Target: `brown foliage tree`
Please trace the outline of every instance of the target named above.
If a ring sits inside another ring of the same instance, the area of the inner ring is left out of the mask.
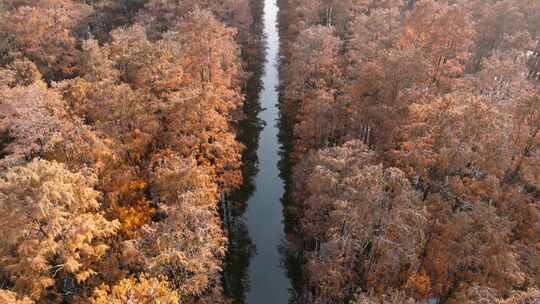
[[[288,86],[287,98],[293,102],[298,101],[302,102],[305,94],[311,90],[324,89],[330,89],[335,87],[335,82],[340,80],[340,74],[338,54],[341,46],[341,41],[335,34],[332,28],[320,26],[316,26],[302,31],[292,46],[292,52],[293,56],[289,59],[290,63],[288,64],[286,73]]]
[[[404,31],[400,41],[400,45],[405,48],[416,48],[420,50],[433,66],[431,73],[432,84],[444,90],[448,90],[452,83],[451,79],[459,76],[463,74],[465,70],[465,65],[470,55],[469,50],[474,33],[474,29],[467,13],[464,9],[458,6],[449,6],[443,2],[427,1],[422,1],[417,4],[407,17],[404,27]]]
[[[346,297],[342,290],[358,287],[353,282],[363,281],[383,290],[392,286],[399,287],[405,283],[408,277],[416,273],[419,266],[419,257],[424,241],[424,226],[426,222],[426,214],[417,194],[411,187],[409,182],[401,171],[395,168],[384,169],[379,165],[373,165],[374,155],[364,145],[357,141],[352,141],[341,147],[324,150],[310,156],[300,168],[307,171],[298,171],[296,177],[306,183],[298,185],[303,188],[306,196],[304,203],[305,212],[302,227],[305,234],[314,238],[316,250],[310,254],[306,267],[316,295],[321,300],[329,301]]]
[[[10,38],[11,44],[8,49],[13,52],[20,52],[36,63],[40,70],[47,80],[57,80],[74,74],[77,40],[73,34],[82,19],[90,13],[91,7],[80,2],[68,0],[56,1],[33,1],[24,5],[18,6],[6,12],[0,20],[0,31]]]

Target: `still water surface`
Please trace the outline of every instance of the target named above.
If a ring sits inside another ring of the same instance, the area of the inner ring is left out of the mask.
[[[287,272],[282,263],[283,259],[279,249],[284,241],[283,207],[281,201],[285,190],[278,166],[280,159],[280,144],[278,139],[279,131],[278,123],[279,115],[279,94],[278,90],[279,80],[278,62],[279,48],[279,35],[277,27],[278,8],[275,0],[266,0],[264,11],[264,32],[266,37],[267,51],[262,84],[263,88],[259,101],[264,110],[260,112],[259,117],[264,123],[264,128],[261,133],[257,153],[259,164],[259,171],[255,178],[255,191],[247,203],[246,222],[250,237],[255,247],[255,252],[250,261],[248,273],[249,279],[249,288],[246,299],[246,303],[253,304],[283,304],[288,303],[291,285],[287,276]]]
[[[222,274],[225,293],[235,304],[288,304],[295,295],[288,277],[295,273],[290,265],[298,265],[295,260],[291,261],[285,236],[285,227],[284,218],[288,218],[282,203],[286,189],[286,184],[280,176],[287,176],[288,164],[286,155],[289,148],[285,134],[288,126],[280,116],[278,87],[279,83],[279,54],[278,11],[277,0],[266,0],[258,4],[265,6],[255,8],[256,17],[252,29],[256,37],[265,37],[259,43],[259,55],[251,55],[248,60],[252,74],[246,88],[246,101],[244,105],[245,118],[239,125],[239,139],[246,147],[243,156],[243,166],[244,183],[241,188],[226,199],[221,210],[225,228],[229,237],[228,250]]]

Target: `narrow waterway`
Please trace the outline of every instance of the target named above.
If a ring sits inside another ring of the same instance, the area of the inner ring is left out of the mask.
[[[281,202],[284,192],[284,183],[280,176],[278,165],[280,158],[280,144],[278,139],[279,99],[278,85],[279,81],[278,61],[279,49],[279,35],[277,27],[277,20],[278,8],[276,0],[265,0],[264,17],[264,31],[266,38],[267,51],[262,84],[263,88],[260,97],[260,104],[263,109],[259,115],[259,119],[264,122],[264,128],[260,134],[259,146],[257,152],[259,171],[254,180],[255,190],[247,203],[246,222],[250,237],[255,247],[255,251],[250,260],[248,274],[249,286],[246,298],[246,303],[253,304],[283,304],[288,303],[291,285],[287,276],[287,272],[283,265],[283,258],[280,252],[280,247],[284,241],[283,207]]]
[[[275,0],[261,0],[253,8],[255,17],[252,29],[256,36],[260,38],[257,55],[250,55],[247,61],[251,63],[249,70],[252,74],[245,89],[246,99],[244,110],[246,117],[239,125],[239,139],[246,147],[243,156],[243,167],[244,182],[240,189],[227,197],[222,207],[222,214],[225,228],[229,238],[227,255],[225,259],[222,275],[225,294],[236,304],[289,304],[296,297],[289,277],[295,277],[295,262],[291,257],[286,240],[284,219],[287,218],[283,203],[287,185],[280,176],[287,177],[287,145],[283,133],[287,125],[280,116],[279,105],[279,52],[280,44],[278,26],[278,6]]]

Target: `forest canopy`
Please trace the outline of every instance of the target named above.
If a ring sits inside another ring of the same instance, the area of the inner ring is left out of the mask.
[[[214,1],[114,1],[104,0],[90,1],[68,0],[24,1],[0,0],[0,226],[0,303],[132,303],[217,303],[225,301],[220,276],[226,241],[218,210],[219,197],[232,191],[242,183],[241,154],[244,148],[236,138],[238,121],[242,118],[243,86],[247,78],[248,55],[256,47],[253,14],[259,8],[255,2],[246,0]]]
[[[297,228],[305,252],[303,297],[310,303],[424,303],[429,300],[446,303],[537,303],[540,267],[540,109],[539,63],[540,40],[540,2],[527,0],[475,1],[396,0],[380,1],[283,0],[281,8],[283,67],[283,109],[293,124],[292,160],[295,164],[292,191]]]
[[[493,304],[540,303],[540,0],[279,0],[279,65],[280,127],[292,138],[284,147],[274,147],[292,167],[283,201],[291,200],[283,216],[295,218],[286,242],[301,265],[301,284],[292,292],[298,304],[478,303]],[[240,127],[247,114],[246,96],[258,95],[250,85],[250,76],[261,76],[264,36],[261,29],[264,0],[0,0],[0,291],[0,303],[29,304],[35,303],[116,304],[141,303],[233,303],[225,290],[226,258],[230,233],[221,213],[225,197],[242,187],[245,180],[245,153],[258,149],[242,144]]]

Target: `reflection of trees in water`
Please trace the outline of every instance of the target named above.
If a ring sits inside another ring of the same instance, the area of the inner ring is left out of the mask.
[[[265,43],[263,31],[263,21],[264,1],[253,0],[251,4],[254,22],[252,28],[251,38],[248,45],[242,47],[242,55],[246,64],[245,69],[249,73],[249,77],[243,90],[245,95],[245,101],[243,107],[244,118],[238,123],[238,139],[245,147],[242,157],[243,163],[243,172],[244,182],[239,189],[229,196],[229,200],[233,205],[231,209],[234,215],[238,216],[244,213],[248,199],[251,197],[255,190],[255,184],[254,180],[258,172],[258,159],[257,152],[259,145],[260,134],[263,128],[263,122],[257,117],[262,110],[259,99],[263,88],[262,77],[264,72],[265,56]]]
[[[258,117],[262,109],[259,98],[263,88],[262,78],[264,71],[265,56],[264,39],[255,39],[249,47],[243,49],[243,54],[247,62],[246,68],[251,74],[245,88],[246,100],[244,104],[244,111],[245,117],[239,124],[238,138],[244,144],[246,148],[243,154],[243,170],[244,182],[239,190],[229,195],[223,206],[224,211],[223,218],[225,227],[228,231],[229,241],[228,252],[224,264],[223,277],[225,293],[234,303],[244,303],[246,294],[249,289],[249,265],[251,257],[255,254],[255,247],[249,235],[244,214],[246,210],[248,201],[256,189],[255,178],[259,172],[257,151],[259,146],[260,133],[265,125]],[[297,239],[295,233],[297,224],[294,207],[289,198],[290,191],[292,168],[289,156],[292,146],[292,125],[282,112],[278,122],[279,132],[280,152],[279,171],[285,185],[285,193],[281,201],[284,207],[284,215],[285,231],[287,238],[280,246],[280,252],[282,256],[282,263],[292,284],[292,289],[290,293],[290,303],[296,303],[300,301],[302,287],[304,286],[302,272],[303,259],[301,241]],[[252,28],[254,37],[264,38],[263,27],[264,1],[252,0],[254,23]]]
[[[265,54],[265,44],[263,28],[264,1],[251,0],[253,20],[251,38],[247,45],[242,45],[242,55],[246,63],[246,70],[250,73],[249,78],[244,88],[245,100],[243,110],[245,116],[238,126],[238,139],[245,147],[242,158],[243,162],[242,170],[244,181],[240,188],[228,196],[222,206],[222,216],[225,228],[229,239],[227,256],[225,257],[222,274],[224,290],[226,294],[233,303],[244,304],[246,294],[249,289],[249,262],[255,251],[255,247],[249,235],[244,214],[246,210],[248,200],[256,190],[255,179],[259,170],[257,152],[259,145],[260,134],[263,128],[263,122],[257,117],[262,110],[259,98],[263,88],[262,77],[264,72]]]
[[[280,154],[280,160],[278,164],[281,178],[284,182],[285,187],[285,191],[281,201],[283,208],[286,239],[280,246],[280,250],[282,257],[282,264],[285,268],[292,287],[290,294],[289,303],[293,304],[306,302],[304,297],[308,294],[304,292],[306,284],[303,272],[303,266],[305,263],[302,238],[298,230],[299,211],[295,205],[291,197],[292,193],[292,175],[294,165],[290,156],[293,151],[293,136],[294,124],[291,118],[286,115],[286,111],[281,110],[279,121],[279,141],[281,145]],[[280,25],[282,23],[283,14],[278,15]],[[281,93],[280,95],[280,106],[283,106]],[[284,85],[280,82],[280,93]],[[280,75],[284,72],[281,68],[279,69]],[[285,78],[280,76],[280,81]],[[281,32],[282,27],[278,28]]]
[[[280,160],[278,164],[280,172],[280,176],[284,182],[285,187],[285,191],[281,201],[283,208],[286,239],[282,243],[280,247],[280,252],[282,256],[282,264],[285,268],[292,287],[290,294],[289,303],[302,303],[303,287],[305,286],[304,281],[302,266],[304,262],[302,241],[297,232],[298,222],[298,213],[291,198],[291,187],[292,183],[291,179],[293,166],[290,156],[293,148],[293,125],[283,111],[281,111],[279,121],[279,140],[281,145],[280,154]]]
[[[225,293],[232,301],[232,303],[244,303],[245,296],[249,288],[249,278],[248,274],[250,257],[254,255],[255,249],[251,239],[243,216],[232,216],[232,223],[229,227],[228,234],[229,238],[228,249],[228,253],[224,261],[223,278],[223,284]]]

